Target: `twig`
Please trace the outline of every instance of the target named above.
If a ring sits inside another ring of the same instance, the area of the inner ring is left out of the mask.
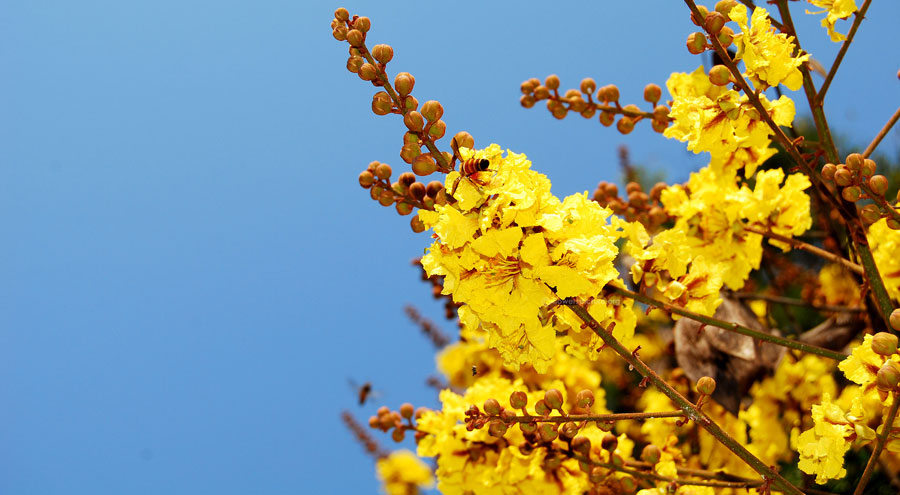
[[[581,415],[543,416],[514,416],[506,418],[501,418],[503,421],[521,423],[537,423],[541,422],[552,423],[560,423],[584,421],[609,422],[629,420],[685,417],[685,412],[680,410],[678,411],[646,412],[616,413],[593,415]]]
[[[852,271],[863,276],[864,272],[863,267],[833,253],[796,239],[780,235],[770,231],[761,229],[751,226],[745,226],[744,229],[778,241],[790,244],[798,249],[803,250],[832,262],[841,264]]]
[[[861,8],[855,14],[854,21],[848,33],[847,37],[844,41],[816,97],[819,104],[823,102],[826,94],[841,62],[851,43],[859,26],[860,25],[872,0],[866,0]]]
[[[727,481],[711,480],[693,480],[682,478],[674,478],[660,475],[656,473],[643,471],[600,461],[596,461],[575,453],[570,453],[571,457],[579,461],[632,475],[638,477],[651,480],[683,485],[704,486],[726,488],[749,488],[761,486],[764,482],[759,480]]]
[[[863,153],[864,158],[868,158],[875,149],[880,143],[900,117],[900,107],[899,107],[871,142]]]
[[[900,392],[893,392],[893,400],[885,421],[882,426],[882,432],[876,437],[876,441],[874,449],[868,461],[864,471],[854,491],[854,495],[861,495],[872,474],[875,465],[881,453],[885,443],[893,428],[893,423],[898,411],[898,406],[900,406]]]
[[[780,296],[759,293],[739,292],[734,292],[731,295],[739,299],[754,299],[763,300],[779,304],[805,307],[819,311],[842,312],[865,312],[866,308],[858,307],[827,305],[817,305],[803,300]]]

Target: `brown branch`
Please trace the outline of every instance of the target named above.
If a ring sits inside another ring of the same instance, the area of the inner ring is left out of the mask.
[[[872,0],[866,0],[861,8],[855,14],[854,21],[848,33],[847,37],[844,41],[822,85],[817,94],[816,98],[818,103],[822,103],[833,79],[853,39],[858,28],[861,23]]]
[[[884,423],[882,425],[882,432],[876,438],[875,446],[862,475],[854,491],[854,495],[861,495],[873,472],[876,463],[881,453],[885,443],[893,428],[893,422],[897,415],[900,404],[900,392],[893,392],[893,400]]]
[[[900,106],[898,108],[888,121],[871,142],[863,153],[864,158],[868,158],[875,149],[880,143],[900,117]]]
[[[803,250],[827,260],[836,263],[841,264],[852,271],[863,276],[864,272],[863,267],[833,253],[796,239],[780,235],[770,231],[751,226],[745,226],[744,229],[781,242],[787,243],[798,249]]]

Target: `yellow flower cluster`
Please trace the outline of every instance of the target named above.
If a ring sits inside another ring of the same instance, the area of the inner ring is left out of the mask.
[[[455,195],[458,202],[436,207],[434,211],[420,210],[419,215],[425,225],[433,229],[436,240],[421,261],[427,274],[444,276],[443,291],[467,309],[459,315],[464,326],[487,330],[489,346],[498,349],[507,364],[517,369],[520,364],[529,363],[539,372],[545,372],[556,352],[556,323],[580,328],[581,322],[562,305],[547,309],[562,298],[572,298],[588,305],[589,312],[606,327],[613,324],[616,338],[628,338],[633,332],[635,318],[629,301],[616,301],[616,305],[599,298],[605,285],[616,280],[619,274],[612,263],[619,252],[615,244],[626,222],[611,217],[611,211],[588,199],[586,193],[570,196],[561,201],[550,192],[550,182],[545,176],[530,169],[530,163],[524,155],[509,152],[505,157],[497,144],[480,151],[460,150],[464,154],[489,160],[494,174],[483,187],[464,177],[459,181]],[[567,333],[568,343],[589,346],[599,337],[585,334]],[[456,171],[447,176],[447,187],[451,189],[460,177]]]
[[[733,90],[711,84],[702,65],[691,74],[673,73],[665,83],[673,99],[672,109],[669,115],[674,123],[664,131],[664,136],[688,143],[687,148],[697,153],[707,151],[712,155],[711,166],[720,176],[735,172],[744,167],[746,176],[752,176],[758,166],[776,152],[770,147],[772,131],[746,96]],[[786,96],[781,96],[778,100],[770,101],[761,93],[759,98],[763,106],[776,124],[784,126],[791,126],[795,113],[794,102]]]
[[[867,235],[877,267],[890,297],[900,302],[900,231],[890,229],[887,225],[887,219],[883,218],[870,226]]]
[[[388,457],[379,459],[376,464],[377,477],[383,482],[383,493],[390,495],[414,495],[420,493],[420,489],[431,489],[434,485],[434,478],[431,470],[419,457],[407,450],[399,450],[390,453]]]
[[[746,71],[745,76],[769,86],[775,86],[782,84],[792,90],[798,90],[802,85],[802,75],[798,67],[809,59],[808,53],[794,57],[795,46],[794,37],[781,33],[777,33],[769,21],[768,11],[761,7],[755,7],[749,20],[746,6],[738,5],[729,10],[729,17],[739,25],[741,32],[733,38],[738,50],[736,57],[744,62]]]
[[[792,174],[785,179],[784,173],[779,169],[758,172],[754,190],[739,182],[735,174],[719,174],[710,166],[692,174],[687,186],[674,186],[662,191],[661,200],[667,212],[676,218],[674,226],[656,235],[649,246],[650,239],[639,225],[628,226],[629,238],[626,249],[637,261],[631,268],[633,280],[637,283],[643,280],[644,286],[656,289],[671,301],[692,311],[712,315],[720,303],[719,291],[724,284],[733,290],[741,289],[752,269],[758,269],[762,254],[762,236],[744,229],[748,225],[787,236],[803,234],[811,225],[809,198],[803,191],[811,185],[802,174]]]
[[[895,348],[890,354],[880,354],[873,350],[873,335],[866,335],[862,344],[854,348],[851,355],[837,365],[847,379],[860,386],[846,388],[839,403],[832,402],[830,394],[823,394],[821,403],[812,407],[814,427],[800,434],[796,442],[800,457],[799,468],[809,474],[816,474],[816,483],[824,483],[829,480],[843,477],[846,473],[843,465],[844,455],[853,443],[859,445],[872,442],[885,425],[881,424],[875,431],[871,426],[883,421],[887,408],[891,403],[891,394],[876,387],[877,372],[884,366],[891,366],[900,371],[900,355]],[[900,452],[900,434],[891,433],[885,446],[889,451]],[[894,427],[900,426],[900,421],[895,421]]]
[[[807,0],[812,4],[823,9],[819,11],[813,12],[807,10],[806,13],[816,15],[827,12],[826,17],[821,21],[821,25],[827,29],[831,41],[838,42],[845,40],[846,36],[835,31],[835,23],[841,19],[845,19],[858,10],[854,0]]]

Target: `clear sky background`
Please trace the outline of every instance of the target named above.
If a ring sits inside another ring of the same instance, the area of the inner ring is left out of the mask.
[[[423,383],[434,367],[432,346],[402,314],[406,302],[451,329],[410,262],[430,242],[427,235],[412,235],[406,218],[379,206],[357,185],[357,175],[372,159],[390,163],[399,174],[402,120],[370,113],[372,87],[344,69],[348,46],[332,39],[329,26],[336,3],[292,1],[5,1],[0,8],[0,404],[0,494],[376,493],[372,464],[338,420],[343,407],[365,420],[379,404],[436,405],[435,393]],[[616,146],[629,145],[633,160],[680,182],[705,160],[640,126],[628,137],[576,116],[556,122],[543,107],[525,110],[517,104],[521,81],[558,73],[565,87],[577,87],[582,76],[619,85],[624,102],[640,102],[645,83],[664,83],[671,71],[692,71],[703,61],[684,49],[685,37],[694,30],[682,1],[647,0],[627,2],[345,2],[351,12],[372,18],[369,44],[390,43],[396,50],[388,72],[409,71],[417,78],[414,96],[442,101],[449,134],[468,129],[479,147],[492,143],[529,155],[537,170],[550,176],[557,196],[593,190],[599,180],[619,180]],[[898,1],[876,0],[828,96],[826,107],[835,131],[862,149],[898,106]],[[828,67],[839,47],[794,3],[803,46]],[[358,407],[347,380],[372,381],[382,396],[367,407]],[[895,130],[880,148],[896,157],[900,144]]]

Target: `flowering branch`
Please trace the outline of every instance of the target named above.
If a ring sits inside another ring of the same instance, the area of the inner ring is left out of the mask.
[[[842,257],[797,239],[788,237],[763,229],[751,226],[745,226],[744,229],[750,232],[753,232],[778,241],[790,244],[798,249],[803,250],[832,262],[840,264],[844,266],[852,271],[861,275],[865,273],[861,266]]]
[[[704,486],[726,488],[750,488],[759,487],[766,482],[759,480],[731,481],[707,480],[694,480],[682,478],[674,478],[660,475],[656,473],[643,471],[600,461],[596,461],[572,452],[570,452],[571,457],[581,462],[629,474],[644,479],[673,483],[677,485],[683,485]]]
[[[882,427],[882,432],[877,436],[875,446],[853,495],[861,495],[872,474],[874,467],[891,432],[893,427],[893,423],[897,415],[900,404],[900,392],[895,391],[892,396],[893,398],[892,403]]]
[[[855,14],[854,21],[826,77],[824,82],[817,95],[817,102],[821,105],[824,101],[825,96],[836,73],[853,39],[858,28],[861,23],[872,0],[865,0],[864,4]]]

